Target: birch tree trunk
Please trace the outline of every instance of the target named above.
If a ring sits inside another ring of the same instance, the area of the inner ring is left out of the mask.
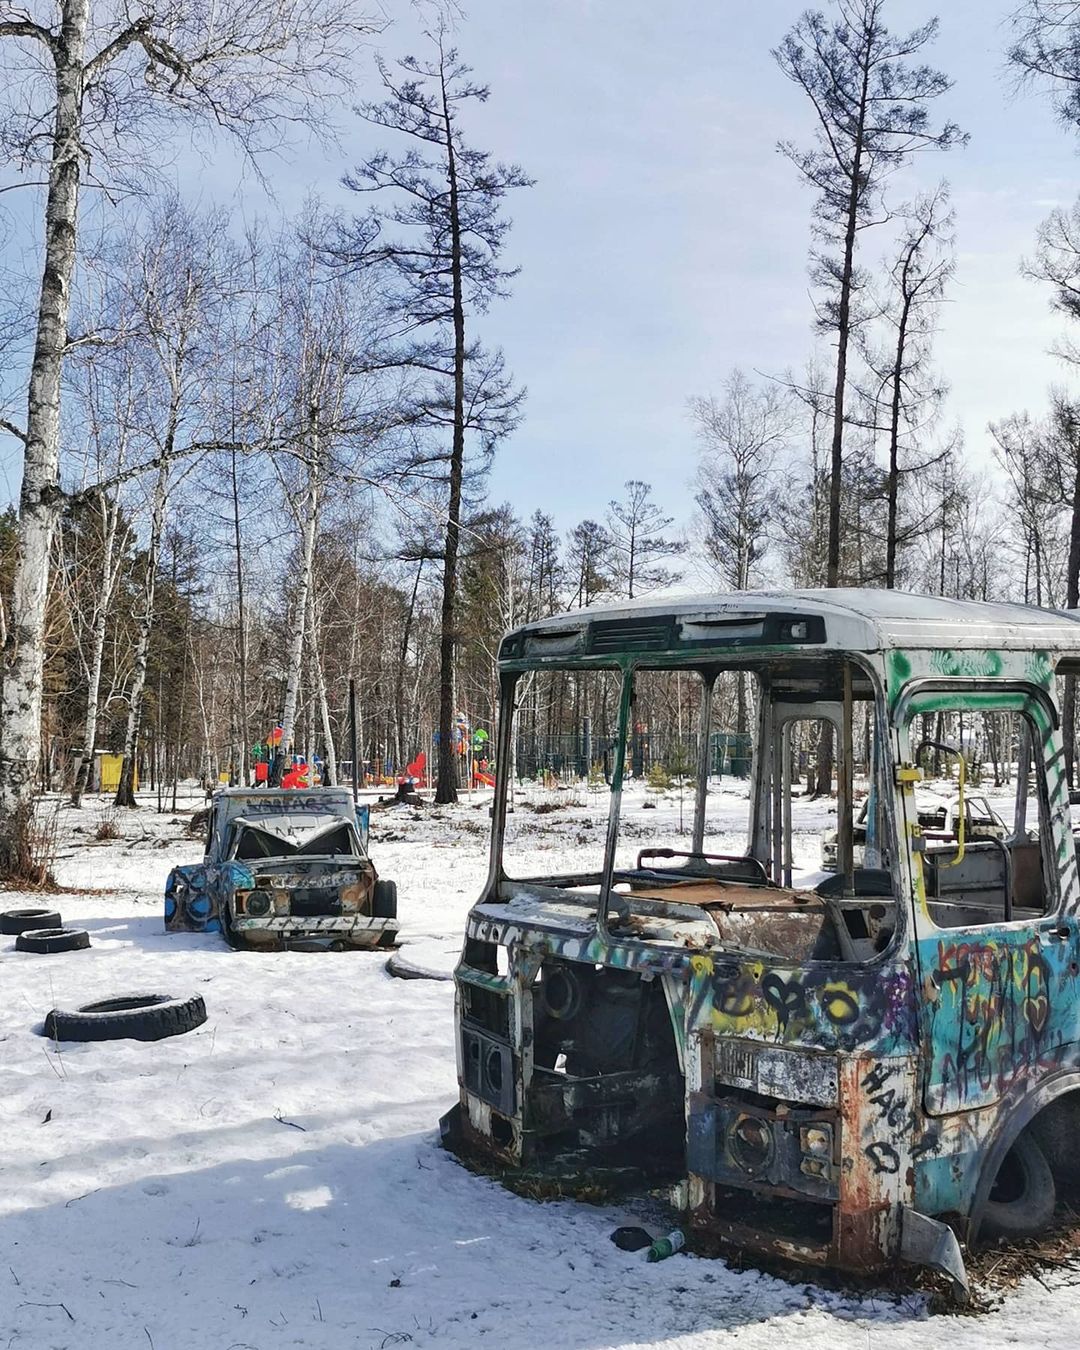
[[[81,105],[89,0],[64,0],[60,35],[49,44],[55,67],[56,95],[45,219],[44,260],[33,357],[30,371],[19,521],[19,541],[8,630],[3,655],[3,683],[0,698],[0,871],[26,877],[34,872],[28,837],[39,757],[46,613],[51,548],[62,505],[59,483],[61,374],[67,333],[72,278],[75,267],[80,166]]]
[[[170,484],[170,459],[166,456],[158,471],[153,500],[143,608],[138,617],[135,656],[129,695],[129,705],[125,734],[123,762],[114,805],[133,808],[136,804],[134,785],[137,748],[148,662],[149,646],[154,621],[156,584],[160,546],[165,524]],[[169,440],[175,433],[174,422],[170,427]]]
[[[336,786],[338,779],[337,761],[328,705],[325,678],[319,648],[319,626],[313,586],[308,589],[308,615],[307,624],[313,685],[313,694],[317,701],[324,746],[325,783]]]
[[[894,363],[891,377],[892,387],[889,418],[889,460],[886,483],[887,510],[886,565],[885,588],[892,590],[896,584],[898,511],[900,470],[899,463],[899,440],[907,334],[911,308],[911,298],[904,290],[899,320]],[[904,278],[905,287],[910,259],[905,263]]]
[[[94,611],[83,740],[83,751],[77,771],[71,797],[71,804],[78,809],[92,773],[99,711],[100,688],[109,612],[119,571],[119,560],[116,544],[120,512],[119,503],[115,497],[107,498],[102,494],[100,498],[105,524],[101,578]]]
[[[320,495],[320,454],[317,407],[312,409],[311,422],[312,445],[308,476],[307,497],[302,529],[300,572],[293,610],[294,618],[287,660],[287,683],[281,724],[282,730],[281,743],[274,763],[273,785],[280,786],[286,757],[291,753],[295,736],[297,703],[300,685],[309,594],[311,590]]]
[[[247,625],[244,572],[237,469],[237,453],[234,446],[231,459],[234,543],[238,615],[237,649],[238,653],[239,699],[238,725],[240,741],[240,763],[241,781],[244,786],[249,786],[249,767],[248,760],[250,741],[248,698],[247,647]]]

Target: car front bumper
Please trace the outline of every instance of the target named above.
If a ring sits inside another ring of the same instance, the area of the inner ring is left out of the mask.
[[[289,945],[300,943],[328,946],[342,944],[346,946],[370,948],[388,944],[397,935],[399,920],[345,914],[333,916],[270,916],[264,917],[236,916],[231,918],[230,925],[237,939],[252,946]]]

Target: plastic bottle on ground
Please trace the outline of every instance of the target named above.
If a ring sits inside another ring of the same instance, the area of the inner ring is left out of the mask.
[[[653,1263],[666,1259],[685,1246],[685,1237],[681,1230],[675,1229],[666,1236],[656,1239],[649,1248],[647,1258],[648,1262]]]

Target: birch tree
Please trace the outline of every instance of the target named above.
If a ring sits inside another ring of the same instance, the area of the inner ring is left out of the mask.
[[[756,389],[741,371],[734,369],[725,384],[723,401],[712,397],[691,400],[691,411],[701,448],[697,472],[695,500],[703,520],[705,553],[723,587],[743,591],[757,584],[770,541],[779,534],[780,490],[776,461],[786,450],[795,423],[789,394],[772,384]],[[747,679],[744,671],[736,674],[736,734],[748,731]]]
[[[21,78],[8,83],[1,146],[19,167],[45,176],[42,267],[24,423],[6,422],[23,447],[17,558],[0,700],[0,870],[17,875],[33,870],[26,843],[40,746],[45,624],[52,543],[64,500],[60,484],[61,383],[64,362],[71,349],[69,311],[78,250],[79,199],[87,164],[94,181],[150,162],[155,144],[179,121],[233,130],[250,156],[281,144],[282,128],[299,123],[315,131],[324,126],[329,98],[349,83],[351,58],[359,37],[373,28],[350,0],[223,0],[157,0],[133,17],[127,6],[100,0],[33,1],[24,9],[0,2],[0,39],[13,54]]]
[[[994,444],[995,456],[1004,470],[1011,488],[1013,505],[1012,520],[1019,533],[1023,565],[1023,602],[1040,606],[1053,603],[1052,563],[1049,555],[1053,552],[1054,520],[1057,510],[1048,469],[1045,427],[1025,411],[990,424],[988,428]],[[946,577],[943,552],[939,592],[945,594]],[[944,548],[946,506],[942,507],[941,537]]]
[[[336,491],[369,473],[364,457],[378,437],[384,419],[380,409],[373,412],[366,401],[368,379],[357,367],[364,364],[368,353],[368,315],[363,311],[364,297],[348,277],[327,274],[320,262],[320,220],[313,210],[306,214],[301,240],[283,241],[277,256],[277,312],[267,331],[270,342],[280,339],[269,358],[271,392],[263,414],[282,428],[283,447],[277,458],[281,486],[296,533],[295,571],[291,581],[280,748],[271,777],[279,783],[289,756],[296,749],[298,712],[307,651],[308,693],[318,706],[328,760],[333,768],[336,763],[320,654],[315,576],[316,548],[332,481]]]
[[[790,395],[773,385],[756,388],[738,368],[725,381],[723,398],[693,398],[689,407],[701,449],[697,472],[695,501],[701,513],[706,554],[722,585],[733,590],[746,590],[760,581],[760,569],[770,541],[777,533],[780,487],[776,462],[787,449],[795,422]]]
[[[72,806],[81,807],[83,794],[92,778],[108,621],[115,594],[128,533],[122,521],[119,497],[100,492],[95,499],[101,519],[102,552],[91,621],[88,659],[84,663],[86,698],[82,747],[70,798]]]
[[[300,539],[297,576],[290,612],[285,691],[280,725],[282,730],[280,747],[271,776],[272,785],[280,785],[285,766],[294,750],[297,712],[303,664],[304,640],[311,612],[309,601],[312,585],[316,534],[322,497],[323,461],[319,435],[318,404],[311,405],[308,425],[306,487],[301,503],[295,513],[299,525]]]
[[[222,358],[217,346],[233,263],[223,217],[193,216],[172,199],[156,211],[114,251],[112,262],[123,297],[120,306],[134,328],[143,368],[138,426],[148,457],[156,463],[149,500],[149,523],[143,591],[136,623],[136,641],[121,773],[115,805],[133,807],[136,761],[150,642],[154,623],[158,565],[171,494],[179,477],[191,468],[179,469],[176,460],[189,458],[195,446],[209,445],[221,431],[220,392],[213,378]]]
[[[136,756],[140,731],[150,643],[154,625],[159,562],[171,487],[171,477],[174,467],[171,460],[164,460],[157,470],[151,497],[148,546],[145,552],[143,587],[140,606],[136,614],[136,635],[132,676],[127,694],[128,708],[123,746],[122,768],[114,800],[116,806],[135,807]],[[175,435],[175,425],[169,428],[169,434]]]
[[[92,599],[88,606],[71,605],[71,617],[80,654],[85,698],[82,741],[70,799],[72,806],[79,807],[93,771],[108,624],[132,530],[117,490],[98,489],[91,492],[83,507],[97,516],[99,549],[94,558],[96,574],[91,583]],[[123,473],[133,448],[139,392],[130,351],[119,351],[104,361],[88,360],[79,364],[73,383],[89,441],[88,476],[92,482]]]

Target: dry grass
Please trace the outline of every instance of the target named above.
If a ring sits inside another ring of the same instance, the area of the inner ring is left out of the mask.
[[[59,801],[19,809],[16,813],[14,834],[16,843],[16,855],[11,865],[0,874],[0,879],[13,887],[23,890],[55,891],[57,887],[53,874],[58,848]]]
[[[1031,1278],[1044,1285],[1043,1275],[1057,1271],[1071,1271],[1080,1284],[1080,1216],[1069,1205],[1061,1205],[1054,1226],[1038,1239],[997,1246],[989,1246],[966,1254],[966,1264],[973,1288],[977,1290],[979,1299],[988,1306],[996,1300],[995,1296],[1013,1290],[1026,1279]]]
[[[121,831],[119,825],[118,810],[112,805],[107,805],[102,810],[94,834],[94,838],[99,841],[109,841],[121,838]]]

